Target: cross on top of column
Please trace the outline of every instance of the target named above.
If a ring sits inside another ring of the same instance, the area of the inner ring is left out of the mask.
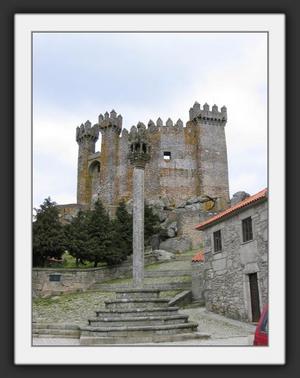
[[[145,125],[143,123],[139,122],[136,127],[132,126],[130,131],[128,140],[129,142],[129,150],[128,157],[131,163],[136,167],[141,168],[145,168],[146,163],[150,160],[150,149],[151,149],[148,136],[148,132]]]

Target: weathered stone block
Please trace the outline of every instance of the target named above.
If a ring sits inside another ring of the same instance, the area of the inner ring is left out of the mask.
[[[176,253],[177,252],[184,252],[190,250],[192,246],[192,242],[191,242],[190,238],[184,237],[177,237],[175,238],[167,239],[167,240],[160,243],[160,248],[170,252]]]

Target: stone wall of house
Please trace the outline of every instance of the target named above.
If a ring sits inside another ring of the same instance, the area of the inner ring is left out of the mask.
[[[99,283],[118,278],[130,277],[132,274],[132,259],[131,256],[128,260],[118,266],[110,268],[108,267],[104,267],[85,269],[42,268],[33,268],[32,273],[32,287],[33,297],[45,297],[49,296],[88,290],[95,282]],[[145,255],[145,264],[147,265],[156,261],[155,257],[151,255]]]
[[[253,273],[257,273],[258,280],[260,307],[262,308],[268,301],[268,214],[267,201],[255,204],[249,208],[243,209],[237,214],[227,219],[208,228],[203,231],[205,260],[204,270],[205,290],[205,296],[206,306],[208,310],[236,319],[247,321],[252,321],[251,304],[249,280],[249,274]],[[252,216],[253,240],[243,243],[242,234],[242,219]],[[222,241],[222,251],[217,253],[213,252],[213,232],[221,229]]]

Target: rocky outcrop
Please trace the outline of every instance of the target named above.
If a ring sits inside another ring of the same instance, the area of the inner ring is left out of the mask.
[[[233,196],[230,201],[231,205],[232,206],[233,206],[249,197],[251,195],[244,191],[239,191],[235,193],[234,192]]]
[[[170,252],[160,249],[153,251],[153,254],[158,261],[162,261],[175,259],[175,257],[174,253]]]
[[[168,239],[160,243],[160,249],[175,253],[179,253],[190,250],[192,247],[192,243],[190,238],[189,237],[181,236],[182,237],[177,237]]]

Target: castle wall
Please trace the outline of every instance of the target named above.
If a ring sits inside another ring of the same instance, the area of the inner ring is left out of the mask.
[[[100,176],[100,184],[98,194],[99,198],[108,209],[116,203],[119,191],[119,178],[118,174],[119,154],[120,134],[122,127],[122,117],[112,110],[110,114],[107,111],[104,116],[100,113],[98,126],[102,136],[101,145],[101,155],[100,159],[101,163]]]
[[[200,162],[199,160],[201,186],[203,193],[213,197],[222,197],[229,201],[228,167],[224,125],[200,124],[199,138]]]
[[[159,168],[159,162],[161,158],[160,143],[161,145],[161,135],[159,127],[156,126],[151,129],[148,128],[149,132],[149,138],[151,146],[151,157],[150,161],[146,164],[145,171],[145,198],[150,199],[154,199],[158,198],[161,192]]]
[[[121,199],[127,200],[131,198],[132,188],[132,168],[128,159],[127,160],[128,150],[128,131],[125,129],[123,129],[122,134],[119,145],[119,159],[117,169],[117,174],[119,183],[118,186],[118,194],[116,200]]]
[[[178,120],[175,125],[169,118],[164,126],[160,117],[156,123],[150,121],[147,128],[151,149],[151,159],[145,169],[145,198],[150,199],[158,199],[162,197],[168,199],[170,206],[176,206],[186,199],[204,194],[214,197],[222,197],[222,207],[226,207],[229,195],[227,156],[225,134],[224,128],[227,120],[227,112],[224,106],[220,113],[215,105],[210,112],[208,104],[205,104],[202,111],[196,102],[190,110],[190,120],[184,128],[182,121]],[[98,130],[102,133],[101,153],[98,159],[100,163],[100,173],[90,169],[92,160],[88,155],[93,154],[94,142],[82,140],[79,145],[78,172],[78,203],[90,203],[93,198],[99,197],[107,208],[115,208],[122,198],[126,201],[132,197],[132,168],[128,160],[128,131],[124,129],[120,138],[122,126],[122,117],[114,111],[99,116]],[[170,159],[164,159],[164,153],[169,153]]]
[[[197,185],[196,145],[194,142],[193,138],[186,137],[187,134],[193,133],[193,131],[186,128],[171,126],[172,127],[165,126],[161,128],[161,138],[159,162],[159,169],[161,192],[162,197],[168,197],[174,205],[178,205],[184,199],[196,195]],[[171,160],[165,160],[163,156],[165,151],[171,152]]]
[[[82,125],[76,129],[76,139],[78,143],[79,147],[78,154],[78,164],[77,187],[77,203],[82,204],[90,204],[91,198],[91,180],[89,170],[89,156],[95,152],[95,144],[98,138],[98,132],[97,125],[92,126],[91,128],[91,124],[88,120],[84,125]]]

